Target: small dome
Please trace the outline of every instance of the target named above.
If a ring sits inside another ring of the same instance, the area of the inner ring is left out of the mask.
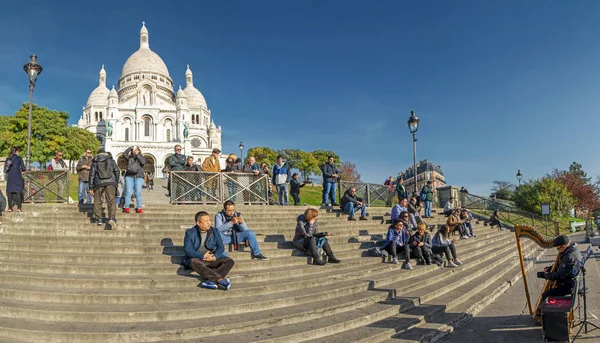
[[[111,91],[110,89],[109,97],[118,97],[118,94],[114,87],[114,86],[113,84]]]
[[[209,129],[212,130],[216,130],[216,124],[215,126],[214,121],[211,121],[211,123]]]
[[[188,105],[190,109],[196,109],[207,108],[207,104],[205,99],[201,92],[194,87],[189,85],[182,91],[184,91],[188,101]]]
[[[108,88],[104,85],[100,85],[95,89],[94,89],[88,98],[87,102],[87,106],[94,105],[99,105],[106,106],[108,102],[108,97],[110,92]]]
[[[80,116],[80,119],[78,121],[78,127],[82,127],[85,123],[84,118],[83,120],[83,116]]]
[[[182,89],[180,85],[176,95],[178,99],[179,98],[186,98],[186,94],[185,93]]]

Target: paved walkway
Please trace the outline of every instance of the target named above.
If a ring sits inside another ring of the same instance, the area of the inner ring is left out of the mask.
[[[527,309],[522,279],[520,280],[468,323],[445,338],[442,342],[449,343],[479,342],[492,343],[502,343],[509,342],[516,343],[543,342],[541,327],[536,326]],[[589,289],[587,297],[589,310],[600,319],[600,250],[595,246],[594,253],[586,263],[587,277],[586,284]],[[600,330],[597,329],[581,336],[575,342],[600,342]],[[556,256],[556,249],[549,249],[539,261],[553,261]],[[583,242],[585,236],[581,233],[571,236],[571,239],[577,242]],[[582,251],[588,248],[589,244],[581,243],[579,246]],[[600,326],[600,320],[587,316],[595,324]],[[539,278],[533,280],[527,279],[530,284],[535,281],[540,282]],[[539,263],[541,270],[546,263]],[[592,325],[587,328],[593,329]]]

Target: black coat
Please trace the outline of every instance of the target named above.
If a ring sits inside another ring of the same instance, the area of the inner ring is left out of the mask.
[[[291,178],[290,181],[290,193],[293,194],[300,194],[300,188],[305,186],[305,184],[300,184],[299,181],[293,178]]]
[[[145,159],[142,154],[132,154],[133,148],[129,148],[124,151],[123,156],[127,161],[127,165],[126,176],[130,177],[139,178],[145,178],[144,171]],[[138,173],[133,173],[132,170],[138,170]]]
[[[575,287],[578,267],[576,270],[578,262],[581,258],[581,256],[576,243],[571,243],[559,256],[558,267],[552,272],[545,273],[545,279],[550,280],[557,281],[557,287],[563,287],[570,288]]]
[[[120,176],[120,172],[116,162],[105,153],[94,156],[90,171],[89,187],[94,191],[101,187],[112,185],[117,187]],[[105,180],[101,180],[98,173],[98,164],[103,163],[107,160],[112,165],[113,173],[111,179]]]
[[[24,164],[23,160],[20,156],[15,154],[12,159],[12,164],[7,174],[7,184],[6,193],[24,193],[24,182],[22,174],[23,171],[26,171],[26,167]]]

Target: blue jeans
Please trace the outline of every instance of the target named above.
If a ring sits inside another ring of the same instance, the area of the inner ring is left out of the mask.
[[[251,251],[251,255],[255,256],[260,254],[260,251],[256,237],[254,232],[250,230],[244,230],[246,231],[236,232],[234,231],[235,234],[237,234],[238,242],[248,241]],[[230,235],[221,234],[223,241],[224,245],[232,244],[232,236]]]
[[[366,206],[364,203],[360,206],[357,204],[351,203],[347,203],[344,207],[343,212],[349,214],[351,218],[352,217],[354,216],[356,211],[361,210],[361,215],[362,217],[366,216]]]
[[[466,232],[471,236],[473,236],[474,235],[473,228],[472,224],[469,222],[467,222],[463,224]]]
[[[331,201],[334,205],[336,202],[336,183],[332,182],[325,182],[324,185],[323,200],[322,204],[329,204],[329,199],[327,198],[331,198]]]
[[[280,205],[288,205],[288,193],[287,184],[277,184],[276,187],[278,195]]]
[[[142,187],[144,182],[144,178],[139,178],[127,176],[125,178],[125,198],[124,207],[129,209],[132,194],[135,187],[136,208],[141,209],[142,207]]]
[[[84,182],[80,181],[79,183],[78,190],[78,199],[79,203],[83,203],[84,199],[86,204],[91,204],[92,200],[92,198],[89,192],[90,190],[89,186],[89,182]]]
[[[431,215],[432,201],[425,201],[425,216],[430,217]]]

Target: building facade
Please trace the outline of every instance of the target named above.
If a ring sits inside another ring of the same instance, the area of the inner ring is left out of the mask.
[[[416,167],[417,173],[417,193],[419,193],[421,189],[428,181],[432,181],[432,189],[435,191],[439,187],[444,187],[447,185],[441,167],[425,159],[418,162]],[[403,183],[409,195],[411,195],[414,191],[414,168],[411,166],[403,172],[399,173],[398,177],[404,179]]]
[[[175,94],[173,82],[166,65],[159,55],[150,50],[148,30],[143,22],[139,35],[139,49],[128,58],[123,67],[116,88],[108,89],[106,83],[107,74],[103,64],[99,74],[99,85],[92,91],[83,110],[77,126],[93,132],[99,140],[103,148],[117,158],[120,168],[124,169],[125,161],[121,155],[128,147],[139,146],[147,161],[145,171],[159,174],[168,158],[174,153],[174,145],[181,144],[185,155],[194,157],[194,161],[209,156],[213,148],[221,149],[221,127],[217,127],[211,118],[211,112],[202,93],[194,87],[193,74],[188,65],[185,74],[185,89],[180,87]]]

